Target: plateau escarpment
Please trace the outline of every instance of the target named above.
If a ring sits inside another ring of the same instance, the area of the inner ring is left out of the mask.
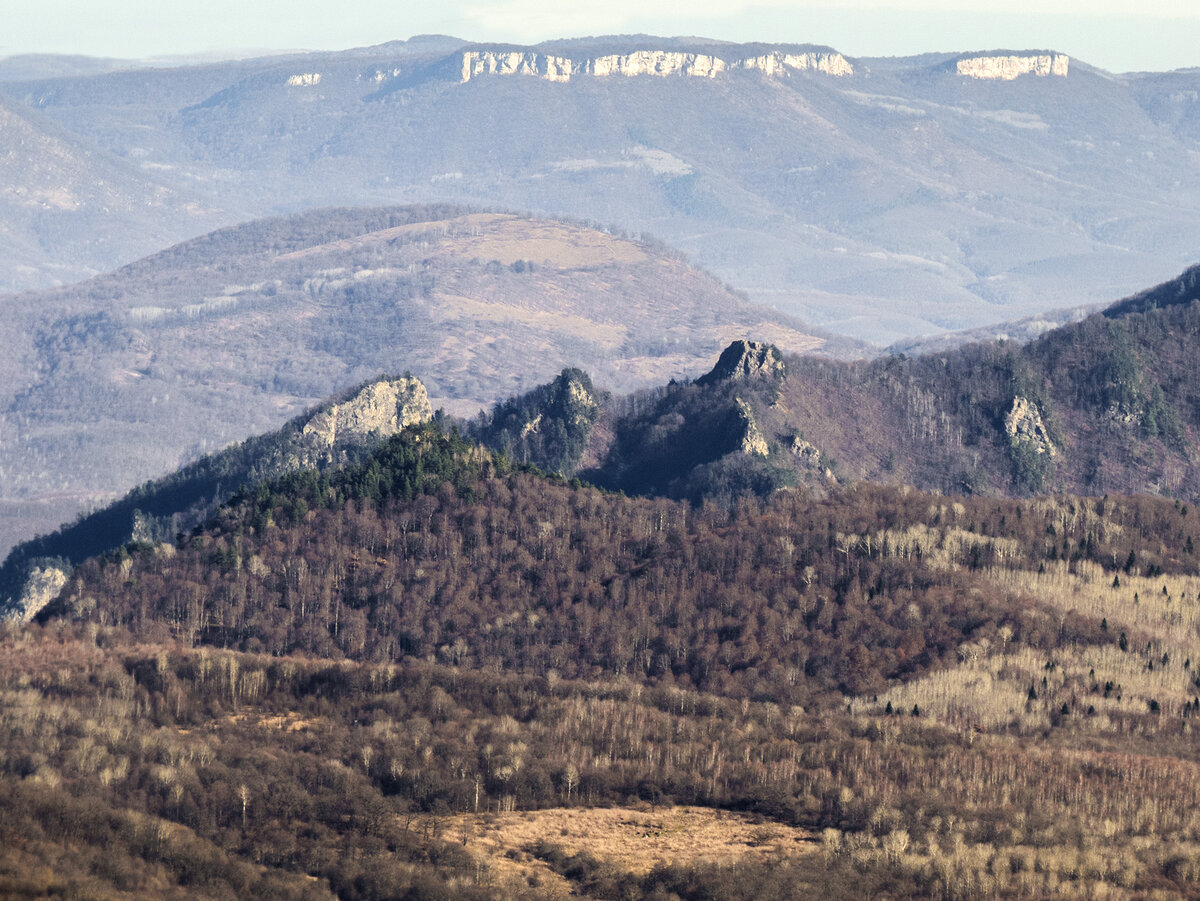
[[[60,205],[87,197],[83,188],[62,196],[27,181],[50,154],[22,155],[7,183],[28,193],[6,209],[0,189],[0,288],[47,284],[48,248],[67,236],[90,259],[107,255],[114,265],[153,250],[146,235],[199,233],[191,222],[234,223],[262,215],[336,204],[445,200],[572,216],[658,236],[752,296],[829,330],[882,344],[1012,320],[1058,307],[1103,302],[1168,276],[1190,263],[1200,240],[1200,176],[1196,167],[1198,74],[1111,77],[1051,50],[971,52],[892,60],[850,58],[830,47],[634,35],[551,41],[530,47],[419,40],[354,50],[178,69],[0,83],[0,90],[85,146],[102,148],[132,173],[170,189],[160,202],[136,203],[138,217],[161,213],[172,229],[155,232],[106,214],[123,204]]]
[[[959,75],[978,79],[1011,81],[1027,74],[1043,77],[1051,76],[1066,77],[1068,73],[1070,60],[1068,56],[1061,54],[1037,54],[1033,55],[1006,55],[982,56],[958,60],[956,69]]]
[[[795,72],[812,71],[838,77],[853,75],[854,67],[842,54],[828,50],[793,52],[778,51],[729,59],[705,53],[659,50],[639,50],[622,54],[611,54],[576,60],[567,56],[542,53],[531,50],[480,50],[465,51],[462,56],[462,83],[481,76],[504,75],[527,75],[557,82],[569,82],[573,77],[646,76],[684,76],[710,78],[732,71],[758,71],[770,76],[785,77]]]

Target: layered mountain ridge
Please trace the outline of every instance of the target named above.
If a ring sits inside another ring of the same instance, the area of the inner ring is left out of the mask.
[[[0,328],[7,354],[0,361],[0,473],[5,517],[0,517],[0,546],[14,543],[233,441],[275,428],[322,399],[384,373],[420,372],[435,404],[461,416],[547,381],[565,366],[585,366],[611,390],[630,390],[691,374],[737,334],[757,333],[792,351],[815,349],[826,342],[780,312],[751,304],[662,245],[570,223],[447,205],[310,212],[221,230],[74,287],[6,298]]]
[[[439,412],[440,428],[458,430],[510,460],[624,493],[730,506],[747,497],[769,497],[783,489],[819,498],[865,482],[964,496],[1086,495],[1152,493],[1200,504],[1200,426],[1195,399],[1200,396],[1200,374],[1192,350],[1200,336],[1200,286],[1195,268],[1175,279],[1023,346],[1001,341],[910,359],[903,356],[853,363],[783,353],[773,345],[740,339],[726,347],[708,373],[621,397],[596,387],[586,372],[570,367],[552,381],[458,423]],[[247,441],[133,492],[118,503],[54,534],[16,547],[0,571],[10,616],[28,616],[62,587],[73,564],[124,542],[163,539],[198,524],[234,493],[307,467],[326,468],[359,460],[389,436],[428,421],[433,413],[419,380],[374,382],[293,422],[284,431]]]
[[[979,326],[1110,299],[1164,279],[1192,261],[1200,239],[1191,212],[1199,203],[1194,72],[1110,76],[1052,50],[967,52],[897,60],[848,59],[829,48],[638,36],[549,42],[533,47],[473,45],[445,37],[354,50],[188,67],[5,82],[3,90],[83,141],[120,158],[227,224],[260,214],[329,205],[451,201],[576,216],[660,236],[754,297],[823,327],[880,343]],[[34,244],[42,225],[23,225]]]

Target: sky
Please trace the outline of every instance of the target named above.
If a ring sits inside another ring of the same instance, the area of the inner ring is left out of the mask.
[[[1200,3],[1188,0],[689,0],[330,0],[0,0],[0,57],[28,53],[63,53],[134,59],[200,55],[237,56],[272,50],[337,50],[438,33],[481,42],[531,43],[556,38],[606,34],[696,35],[726,40],[827,44],[849,56],[897,56],[949,51],[1053,49],[1113,72],[1154,71],[1200,66]]]

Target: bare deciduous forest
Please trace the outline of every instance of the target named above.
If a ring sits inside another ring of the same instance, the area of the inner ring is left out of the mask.
[[[1200,580],[1195,573],[1194,514],[1184,504],[1155,498],[960,499],[862,484],[816,499],[792,491],[727,507],[623,496],[536,473],[430,425],[396,435],[364,462],[325,472],[301,471],[247,490],[180,544],[132,545],[79,567],[61,600],[32,625],[4,631],[0,699],[5,817],[0,889],[6,896],[453,898],[784,898],[815,894],[837,897],[1195,897],[1200,880],[1200,784],[1193,726],[1200,721]],[[611,807],[650,813],[692,804],[805,830],[802,843],[739,858],[625,866],[547,834],[501,856],[543,868],[525,878],[467,841],[530,809]]]

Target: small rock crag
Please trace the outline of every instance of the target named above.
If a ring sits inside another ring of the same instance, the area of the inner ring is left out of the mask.
[[[723,351],[714,368],[706,375],[697,380],[697,384],[708,384],[717,382],[779,377],[785,374],[786,366],[777,348],[772,345],[741,339],[735,341]]]
[[[362,439],[374,433],[383,438],[396,434],[405,427],[429,421],[434,414],[424,385],[416,378],[407,377],[399,379],[375,382],[367,386],[351,399],[314,415],[303,428],[303,435],[319,445],[331,448],[337,443]]]
[[[755,419],[752,407],[741,398],[737,398],[736,402],[745,427],[741,442],[740,450],[744,454],[768,457],[770,452],[767,441]]]
[[[793,437],[789,450],[803,471],[818,475],[831,484],[836,484],[838,480],[831,469],[823,464],[823,456],[820,450],[812,443],[797,435]]]
[[[1048,454],[1052,459],[1057,453],[1037,406],[1023,395],[1014,398],[1012,407],[1005,417],[1005,431],[1014,445],[1020,442],[1028,442],[1038,454]]]
[[[55,600],[67,583],[69,576],[67,572],[55,566],[33,567],[27,576],[20,594],[4,613],[2,618],[7,621],[22,624],[30,622],[46,605]]]

